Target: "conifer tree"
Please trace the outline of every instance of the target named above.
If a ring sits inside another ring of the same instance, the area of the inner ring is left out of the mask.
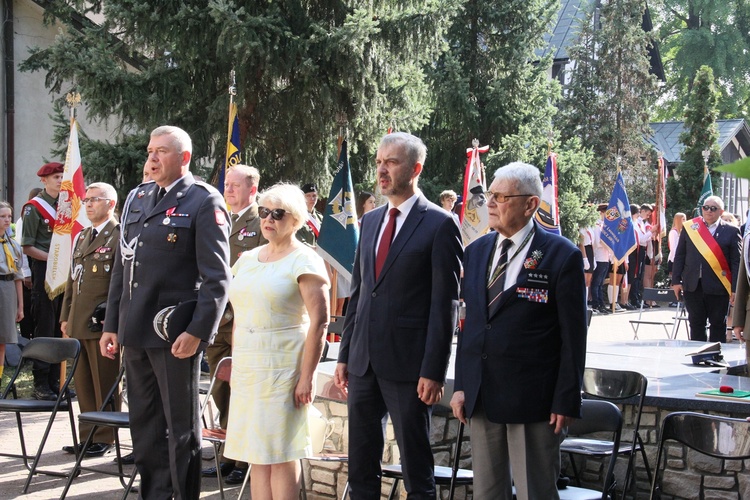
[[[244,161],[260,167],[265,185],[281,179],[297,182],[317,181],[324,185],[330,179],[327,164],[335,162],[339,118],[346,118],[356,180],[371,166],[373,148],[393,117],[398,115],[401,130],[415,130],[426,123],[431,110],[430,95],[422,68],[437,57],[444,46],[444,29],[460,0],[435,1],[405,0],[352,1],[348,2],[283,0],[267,1],[233,0],[182,1],[116,0],[52,0],[46,3],[48,21],[59,20],[69,26],[50,48],[34,50],[23,66],[26,70],[45,70],[47,86],[56,93],[74,88],[80,92],[90,117],[106,119],[114,115],[121,121],[124,143],[132,132],[139,134],[166,123],[184,127],[193,137],[195,163],[205,160],[210,166],[223,160],[226,140],[229,74],[235,69]],[[76,13],[103,18],[101,26],[82,20]]]
[[[601,7],[592,10],[581,29],[580,41],[571,50],[571,59],[577,63],[570,75],[570,84],[566,86],[561,129],[564,138],[579,136],[584,146],[594,151],[595,166],[592,170],[595,198],[607,201],[615,180],[618,158],[630,199],[634,202],[652,201],[654,197],[655,162],[652,154],[643,141],[649,130],[649,112],[655,98],[656,83],[654,76],[649,73],[648,47],[651,41],[641,24],[645,6],[641,0],[611,0],[601,3]]]
[[[712,172],[713,168],[721,164],[721,156],[718,147],[718,130],[716,125],[718,94],[714,84],[713,70],[707,66],[702,66],[698,70],[684,115],[684,131],[679,138],[684,147],[681,156],[682,162],[675,168],[675,177],[669,179],[667,195],[669,213],[684,212],[690,218],[695,215],[694,210],[699,199],[704,183],[704,150],[710,151],[708,166],[711,174],[714,193],[720,186],[721,178],[718,172]]]

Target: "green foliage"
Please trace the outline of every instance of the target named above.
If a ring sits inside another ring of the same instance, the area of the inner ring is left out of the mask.
[[[713,70],[707,66],[702,66],[697,73],[685,113],[685,130],[679,140],[685,147],[681,154],[682,163],[678,165],[675,172],[677,178],[670,178],[667,186],[668,214],[670,218],[677,212],[685,212],[689,219],[695,215],[694,211],[704,184],[704,165],[703,150],[710,150],[708,166],[711,173],[712,183],[715,192],[720,186],[721,178],[719,173],[711,170],[721,164],[721,156],[718,147],[718,131],[716,126],[718,94],[714,84]]]
[[[50,48],[34,50],[22,69],[46,71],[46,85],[56,93],[73,87],[81,93],[89,115],[102,120],[115,114],[121,121],[122,144],[137,142],[127,138],[135,129],[137,138],[165,122],[185,128],[194,140],[194,157],[199,164],[212,165],[224,156],[230,70],[235,69],[244,162],[259,166],[265,186],[277,180],[316,181],[326,190],[335,156],[338,119],[347,119],[355,182],[367,181],[374,145],[393,120],[401,130],[415,130],[427,123],[432,107],[423,68],[436,59],[444,47],[444,31],[460,0],[365,1],[231,0],[180,1],[114,0],[106,2],[85,2],[81,0],[55,0],[48,3],[48,21],[59,20],[71,26]],[[72,28],[71,9],[86,14],[103,13],[102,26],[86,24],[79,31]]]
[[[717,82],[721,82],[717,89],[717,109],[721,118],[750,117],[750,64],[747,55],[750,50],[750,0],[662,0],[653,5],[659,27],[660,47],[668,79],[657,109],[657,119],[661,121],[681,119],[694,88],[693,83],[701,66],[706,65],[712,68]]]
[[[645,3],[640,0],[618,0],[604,3],[598,12],[592,11],[580,26],[578,43],[569,50],[571,59],[577,62],[570,75],[570,82],[564,90],[565,97],[561,105],[560,127],[564,139],[579,137],[584,147],[593,150],[596,166],[590,171],[594,181],[593,198],[608,201],[616,177],[618,158],[630,200],[652,200],[655,195],[654,190],[655,174],[652,155],[642,138],[648,133],[649,113],[655,97],[656,84],[655,77],[649,73],[650,65],[647,52],[651,39],[641,26]]]
[[[447,187],[462,181],[466,149],[471,147],[473,138],[477,138],[482,145],[490,145],[494,160],[488,160],[488,169],[516,160],[515,152],[506,151],[501,145],[506,137],[516,135],[522,142],[546,144],[546,136],[551,127],[550,120],[555,111],[554,105],[559,96],[559,84],[546,76],[551,59],[538,60],[535,50],[544,46],[543,38],[560,3],[549,0],[516,0],[500,2],[489,0],[464,1],[462,13],[454,17],[447,33],[448,50],[440,56],[429,72],[435,107],[428,124],[420,131],[432,152],[430,157],[431,171],[436,172]]]

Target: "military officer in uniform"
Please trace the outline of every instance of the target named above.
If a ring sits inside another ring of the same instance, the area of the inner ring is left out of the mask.
[[[301,187],[305,197],[308,213],[308,218],[304,225],[297,231],[296,235],[299,240],[311,246],[315,246],[322,222],[323,216],[315,207],[318,200],[318,192],[316,184],[308,183]]]
[[[230,266],[234,264],[241,254],[268,242],[261,234],[256,198],[258,191],[260,176],[257,168],[241,164],[232,167],[226,172],[224,188],[224,198],[230,209],[231,227],[229,240],[230,250]],[[213,343],[206,350],[211,375],[212,377],[219,362],[222,358],[232,355],[232,342],[233,314],[230,304],[223,317],[217,334]],[[219,411],[221,427],[226,430],[231,387],[226,383],[217,379],[213,389],[212,396]],[[222,457],[220,467],[223,476],[227,476],[226,480],[227,484],[242,484],[249,466],[244,463],[238,463]],[[203,470],[203,477],[216,477],[216,467],[211,467]]]
[[[100,353],[99,345],[103,324],[98,321],[94,322],[95,312],[101,303],[106,303],[113,267],[116,247],[119,243],[119,225],[114,217],[114,210],[117,203],[117,194],[114,187],[105,183],[93,183],[86,189],[86,197],[82,200],[91,225],[80,232],[73,245],[71,273],[66,284],[60,320],[62,335],[79,339],[81,346],[81,354],[74,374],[80,412],[97,411],[103,404],[103,400],[116,380],[119,369],[119,353],[115,353],[115,359],[106,358]],[[112,428],[100,427],[96,432],[92,444],[87,451],[86,456],[101,456],[109,450],[114,442],[114,434]],[[82,424],[79,428],[80,442],[84,442],[91,430],[91,426]],[[70,453],[75,451],[72,446],[64,446],[64,450]],[[119,406],[119,394],[115,401]]]
[[[42,191],[24,205],[21,245],[28,258],[32,276],[31,304],[32,314],[36,319],[34,337],[61,337],[59,322],[62,295],[50,300],[45,288],[45,280],[48,256],[56,217],[57,203],[62,184],[64,165],[58,162],[51,162],[42,166],[37,173],[44,187]],[[39,400],[55,400],[59,387],[60,366],[35,360],[33,369],[34,387],[33,397]]]
[[[231,276],[229,266],[229,217],[220,193],[209,185],[195,180],[189,170],[192,148],[191,138],[182,128],[163,126],[152,131],[148,148],[148,164],[153,182],[142,184],[129,193],[122,212],[120,245],[117,250],[109,293],[104,330],[100,343],[101,353],[112,360],[120,345],[124,346],[123,359],[128,379],[129,414],[135,464],[141,476],[140,497],[148,499],[174,498],[180,500],[198,499],[200,495],[201,467],[201,440],[198,391],[200,348],[211,342],[227,302],[227,290]],[[169,339],[165,340],[155,331],[154,319],[178,304],[194,304],[194,311],[188,315],[187,326],[176,331],[168,329]]]

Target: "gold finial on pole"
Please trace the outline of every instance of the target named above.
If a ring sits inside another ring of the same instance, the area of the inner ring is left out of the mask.
[[[81,102],[81,96],[79,92],[70,92],[66,94],[65,99],[70,109],[70,116],[71,122],[75,117],[75,108],[79,106]]]
[[[554,134],[552,130],[549,130],[547,134],[548,144],[548,156],[551,154],[552,150],[553,140]]]

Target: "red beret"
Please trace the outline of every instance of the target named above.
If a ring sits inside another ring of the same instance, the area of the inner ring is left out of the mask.
[[[43,177],[57,173],[64,173],[64,164],[57,162],[51,162],[42,166],[37,172],[37,176]]]

